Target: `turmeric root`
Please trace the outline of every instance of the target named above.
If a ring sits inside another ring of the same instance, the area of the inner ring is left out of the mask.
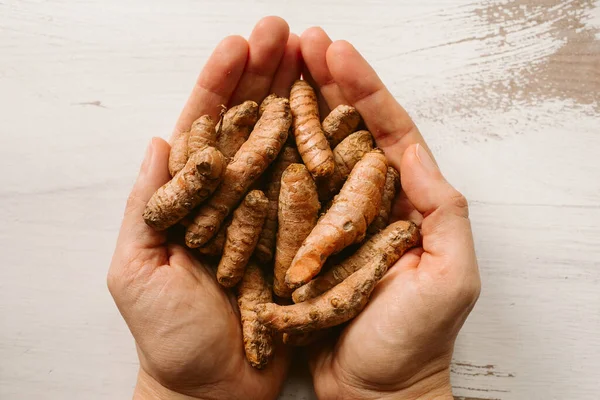
[[[397,221],[389,226],[385,229],[372,237],[360,247],[355,253],[338,264],[333,266],[323,274],[317,277],[305,285],[300,287],[294,291],[292,297],[295,303],[301,303],[324,293],[339,284],[351,275],[369,263],[373,258],[379,254],[384,254],[389,256],[391,260],[401,257],[406,251],[418,244],[420,240],[419,229],[415,224],[409,221]]]
[[[190,130],[188,141],[188,155],[190,156],[196,152],[201,151],[207,147],[216,147],[216,138],[215,123],[209,115],[204,115],[194,121]]]
[[[217,280],[223,286],[228,287],[232,287],[236,285],[244,275],[244,271],[257,243],[259,236],[264,224],[267,212],[268,204],[268,200],[262,191],[255,190],[248,193],[238,208],[234,211],[231,223],[226,232],[226,237],[222,257],[219,263],[217,271]]]
[[[271,168],[270,177],[265,193],[269,201],[269,207],[265,224],[255,251],[255,255],[259,261],[265,263],[269,262],[273,259],[277,229],[278,209],[279,198],[282,174],[290,164],[302,162],[296,148],[289,144],[286,144],[273,164]]]
[[[292,85],[290,96],[290,105],[293,117],[293,129],[298,150],[305,164],[315,179],[327,177],[333,173],[334,167],[334,163],[333,154],[321,126],[316,95],[311,86],[306,81],[298,80]]]
[[[349,135],[356,130],[361,120],[361,117],[357,110],[353,107],[348,105],[339,105],[324,119],[322,124],[323,130],[331,148],[335,148],[343,140]]]
[[[291,265],[286,274],[285,281],[288,286],[293,289],[305,284],[318,274],[327,258],[348,246],[363,240],[368,226],[376,217],[381,201],[387,170],[387,161],[382,150],[376,149],[367,154],[357,163],[340,192],[334,199],[332,204],[327,213],[320,218],[317,224],[303,243],[294,258]]]
[[[169,155],[168,166],[171,177],[174,177],[179,171],[183,169],[187,162],[188,158],[188,139],[190,134],[189,130],[185,132],[180,132],[176,134],[171,145],[171,149]]]
[[[388,225],[390,218],[392,206],[396,196],[400,189],[400,176],[397,170],[391,166],[388,167],[385,184],[381,202],[378,214],[374,220],[369,226],[367,231],[368,235],[373,235],[381,231]]]
[[[245,102],[231,108],[224,114],[220,123],[218,139],[217,140],[217,147],[224,155],[229,160],[231,160],[244,142],[248,139],[250,133],[258,118],[258,105],[253,101],[245,101]]]
[[[276,158],[287,138],[288,130],[291,123],[291,116],[288,99],[280,98],[271,103],[255,126],[247,141],[243,143],[231,163],[227,165],[221,184],[207,203],[201,206],[192,223],[188,228],[186,234],[186,243],[189,247],[194,248],[202,246],[216,234],[225,219],[240,201],[248,189],[267,168],[270,163]]]
[[[266,108],[272,101],[277,99],[279,97],[275,94],[274,93],[270,94],[261,102],[258,112],[259,119],[261,117],[264,112],[264,111]]]
[[[316,224],[320,207],[315,184],[310,174],[305,166],[301,164],[291,164],[285,171],[281,178],[281,189],[279,197],[278,226],[274,271],[274,292],[277,296],[285,298],[291,297],[292,290],[286,285],[285,280],[286,273],[303,241],[310,233]]]
[[[321,202],[325,202],[337,194],[353,168],[360,159],[367,153],[373,149],[373,139],[369,131],[363,130],[354,133],[347,137],[334,148],[333,152],[335,163],[334,173],[327,179],[318,182],[319,198]]]
[[[364,309],[375,286],[388,269],[397,259],[391,257],[387,254],[381,254],[373,258],[369,263],[342,282],[327,292],[315,298],[289,306],[282,306],[272,303],[259,304],[255,308],[259,321],[268,327],[277,331],[294,334],[301,334],[327,328],[341,324],[353,318]]]
[[[252,366],[258,369],[264,368],[268,362],[273,352],[272,337],[271,331],[258,321],[254,308],[260,304],[272,302],[271,290],[260,269],[254,262],[250,262],[247,267],[245,272],[243,278],[237,288],[237,297],[241,316],[242,330],[245,354],[247,359]]]
[[[171,180],[156,191],[147,204],[143,214],[146,224],[157,230],[164,230],[175,224],[186,216],[195,207],[208,197],[218,186],[224,173],[226,162],[222,154],[213,147],[209,147],[202,151],[194,154],[187,162],[184,168],[179,171]]]
[[[222,255],[226,237],[226,231],[231,223],[231,218],[228,218],[222,225],[216,235],[212,238],[203,246],[198,249],[199,253],[208,256],[216,257]],[[188,224],[186,227],[190,225]]]

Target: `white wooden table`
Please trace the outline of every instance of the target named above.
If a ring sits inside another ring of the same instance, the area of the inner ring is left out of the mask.
[[[0,0],[0,258],[0,399],[113,399],[130,397],[138,368],[133,341],[106,289],[105,277],[125,201],[147,142],[153,134],[167,137],[202,64],[220,37],[235,33],[248,34],[261,15],[281,14],[297,33],[312,25],[321,25],[335,38],[349,39],[371,61],[391,90],[417,120],[448,178],[469,198],[484,288],[479,303],[459,336],[452,377],[457,399],[598,399],[600,395],[600,57],[600,1],[551,0],[467,1],[306,0],[302,2],[222,0],[218,2],[139,0]],[[281,398],[311,399],[310,380],[294,378]]]

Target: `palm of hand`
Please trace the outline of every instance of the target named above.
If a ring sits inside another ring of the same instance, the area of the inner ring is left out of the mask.
[[[203,396],[202,388],[208,386],[213,390],[221,390],[235,397],[270,398],[275,396],[283,378],[285,361],[280,353],[265,371],[258,372],[246,362],[242,342],[242,336],[235,298],[230,292],[221,288],[210,268],[198,261],[186,250],[177,246],[157,250],[153,260],[136,260],[142,267],[137,269],[135,274],[125,279],[121,278],[118,284],[128,287],[126,298],[120,300],[119,306],[136,340],[142,368],[162,385],[174,391],[192,396]]]
[[[433,264],[418,251],[412,251],[386,274],[377,286],[367,307],[343,331],[332,347],[317,352],[315,364],[316,373],[325,393],[328,389],[343,390],[343,386],[368,390],[380,390],[384,388],[391,390],[400,390],[445,369],[450,361],[454,340],[468,312],[461,316],[467,306],[470,310],[471,305],[459,304],[455,301],[465,296],[454,293],[443,293],[445,286],[443,272],[437,272],[439,265]],[[448,304],[454,304],[453,309],[448,310]]]
[[[313,366],[317,393],[325,394],[329,392],[380,391],[384,388],[391,391],[399,391],[437,374],[446,375],[451,358],[455,339],[478,296],[479,290],[478,276],[457,269],[455,263],[464,262],[476,266],[476,261],[467,254],[456,260],[446,259],[418,248],[409,252],[384,276],[375,289],[368,305],[341,333],[331,346],[317,348],[314,355]],[[425,249],[432,247],[427,234],[443,212],[437,212],[423,219]]]

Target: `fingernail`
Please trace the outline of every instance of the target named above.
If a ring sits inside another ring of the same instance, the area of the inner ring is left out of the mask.
[[[145,173],[148,171],[149,167],[151,164],[154,151],[153,150],[153,140],[151,140],[147,147],[143,162],[141,168],[141,173]]]
[[[429,154],[420,144],[416,144],[415,154],[417,158],[423,167],[429,172],[434,172],[440,170]]]

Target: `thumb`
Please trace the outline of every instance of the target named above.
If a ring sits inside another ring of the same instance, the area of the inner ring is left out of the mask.
[[[476,266],[471,228],[468,216],[468,203],[464,196],[448,183],[427,151],[419,143],[408,147],[402,159],[401,170],[401,176],[402,186],[409,200],[424,217],[422,225],[423,245],[424,252],[431,255],[443,257],[447,260],[460,260],[456,265],[468,268],[469,264]]]
[[[161,245],[165,242],[165,235],[154,230],[145,223],[142,216],[145,206],[155,191],[170,180],[168,169],[168,160],[170,149],[170,145],[161,138],[153,138],[149,145],[137,179],[128,198],[122,224],[117,243],[117,251],[124,249],[129,252],[134,247],[138,249],[151,248]]]

